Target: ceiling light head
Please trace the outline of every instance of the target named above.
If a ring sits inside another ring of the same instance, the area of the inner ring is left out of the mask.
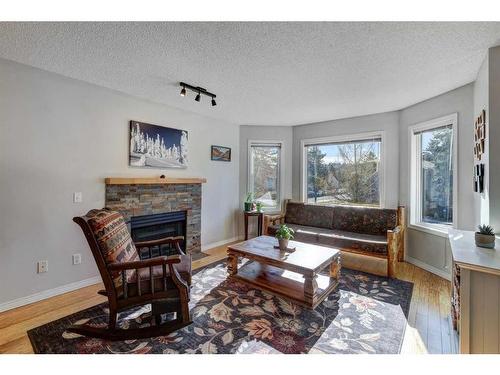
[[[184,82],[178,82],[181,87],[180,95],[183,97],[187,96],[187,92],[188,90],[193,92],[196,93],[195,100],[197,102],[201,102],[201,96],[204,95],[209,98],[211,98],[211,104],[212,106],[216,106],[217,104],[215,100],[216,96],[215,94],[202,87],[198,86],[194,86]]]

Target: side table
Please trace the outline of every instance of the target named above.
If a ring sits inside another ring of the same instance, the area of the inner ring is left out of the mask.
[[[252,216],[257,216],[258,227],[257,230],[257,236],[261,236],[262,235],[263,221],[264,214],[263,212],[251,211],[245,211],[244,214],[245,237],[245,240],[248,240],[248,218]]]

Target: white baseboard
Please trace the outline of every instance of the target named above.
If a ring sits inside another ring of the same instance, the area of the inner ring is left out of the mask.
[[[447,272],[433,266],[414,258],[407,256],[406,256],[405,260],[409,263],[410,263],[427,271],[437,275],[447,280],[451,280],[451,272]]]
[[[88,286],[96,284],[102,281],[100,276],[96,276],[91,278],[75,282],[65,285],[51,289],[43,291],[24,297],[19,298],[14,300],[5,302],[0,304],[0,312],[6,311],[12,309],[26,305],[46,299],[52,297],[69,292]]]
[[[233,242],[239,240],[241,240],[245,237],[241,236],[236,236],[231,238],[220,241],[202,245],[201,247],[201,251],[203,252],[210,249],[227,244],[228,243]]]

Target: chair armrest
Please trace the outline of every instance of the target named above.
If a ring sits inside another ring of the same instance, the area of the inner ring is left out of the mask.
[[[268,234],[268,229],[270,225],[275,225],[277,221],[281,221],[284,220],[285,215],[283,214],[277,214],[273,215],[264,215],[263,222],[263,226],[264,226],[263,230],[263,234]]]
[[[391,230],[387,230],[387,233],[391,233],[398,234],[400,231],[401,233],[402,227],[400,226],[399,226],[395,227],[395,228]]]
[[[167,237],[155,240],[148,241],[136,242],[134,243],[136,247],[136,248],[140,249],[142,248],[146,248],[163,245],[167,244],[171,244],[175,246],[177,251],[182,255],[186,255],[185,254],[180,247],[179,242],[183,241],[185,237],[181,236],[178,236],[174,237]]]
[[[120,262],[112,263],[107,266],[109,270],[114,271],[120,271],[133,269],[146,268],[155,266],[172,264],[176,264],[181,262],[180,256],[176,255],[172,256],[162,256],[148,259],[144,260],[127,262]]]
[[[277,221],[280,221],[285,218],[285,215],[283,214],[278,214],[274,215],[265,215],[265,217],[271,225],[275,225]]]
[[[403,226],[399,225],[391,230],[387,230],[388,256],[388,275],[395,278],[396,274],[397,263],[404,260],[404,230]]]

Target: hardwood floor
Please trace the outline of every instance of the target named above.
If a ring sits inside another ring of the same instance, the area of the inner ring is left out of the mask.
[[[398,264],[397,278],[413,282],[414,287],[402,351],[403,354],[412,353],[451,354],[458,352],[458,338],[452,328],[450,312],[451,282],[409,263],[404,262]]]
[[[457,341],[452,329],[449,313],[450,309],[450,282],[408,263],[399,263],[399,267],[397,277],[414,283],[414,288],[405,336],[402,348],[402,354],[415,353],[457,353]],[[100,284],[94,285],[15,309],[0,313],[0,353],[33,353],[32,348],[26,333],[30,329],[63,317],[105,301],[105,297],[97,295],[97,291],[104,287]],[[209,256],[193,261],[193,268],[195,269],[225,258],[227,245],[205,251]]]

